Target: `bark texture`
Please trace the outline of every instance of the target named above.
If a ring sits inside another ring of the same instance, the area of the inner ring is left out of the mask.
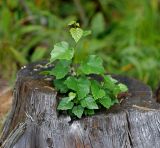
[[[17,80],[14,91],[14,96],[12,108],[4,125],[1,137],[1,147],[4,148],[153,148],[160,148],[160,106],[152,96],[152,92],[150,88],[142,83],[134,79],[120,76],[115,76],[119,81],[125,83],[129,88],[129,96],[118,104],[106,111],[100,112],[93,116],[89,117],[83,117],[83,119],[71,121],[70,116],[58,115],[56,108],[58,101],[57,93],[51,85],[52,81],[52,78],[45,76],[39,75],[39,72],[43,69],[45,69],[43,62],[38,64],[32,64],[20,70],[17,77]]]

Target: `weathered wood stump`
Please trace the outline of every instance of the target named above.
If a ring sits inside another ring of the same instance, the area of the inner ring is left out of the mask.
[[[151,90],[149,87],[134,79],[119,76],[115,77],[121,82],[125,83],[129,88],[129,93],[132,94],[125,99],[120,103],[114,106],[110,109],[96,114],[95,116],[85,117],[79,120],[75,120],[71,122],[70,116],[58,115],[56,108],[58,101],[57,92],[51,87],[52,79],[46,76],[39,75],[39,73],[43,68],[44,63],[40,64],[36,64],[30,65],[22,69],[18,74],[17,80],[14,91],[14,97],[12,109],[4,125],[1,137],[1,144],[3,148],[132,148],[160,148],[160,105],[153,99]]]

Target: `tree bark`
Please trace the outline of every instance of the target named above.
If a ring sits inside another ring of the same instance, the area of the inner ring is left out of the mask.
[[[120,104],[114,105],[111,109],[97,113],[98,114],[88,117],[84,117],[79,120],[73,120],[72,122],[70,117],[66,115],[59,115],[56,109],[59,98],[57,93],[52,86],[52,78],[47,76],[43,76],[38,73],[45,68],[45,62],[32,64],[20,70],[18,74],[14,92],[14,96],[12,108],[3,128],[1,136],[1,147],[4,148],[152,148],[150,147],[159,148],[160,146],[160,106],[152,96],[152,92],[150,88],[137,80],[131,78],[120,76],[113,76],[121,82],[126,84],[129,88],[129,96],[123,100],[122,100]]]

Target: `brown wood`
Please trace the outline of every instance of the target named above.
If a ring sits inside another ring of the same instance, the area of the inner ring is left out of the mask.
[[[83,119],[71,121],[70,116],[58,115],[56,108],[58,100],[57,93],[53,88],[51,84],[52,82],[52,78],[45,76],[39,75],[39,72],[43,69],[45,63],[41,63],[39,64],[33,64],[23,68],[18,74],[14,92],[14,96],[12,109],[5,123],[1,136],[1,140],[2,148],[133,148],[160,148],[160,106],[152,96],[152,92],[149,87],[134,79],[120,76],[114,76],[120,81],[128,85],[130,95],[119,104],[106,111],[100,112],[93,116],[89,117],[83,117]]]

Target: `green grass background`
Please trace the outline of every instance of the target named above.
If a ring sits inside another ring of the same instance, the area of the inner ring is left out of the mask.
[[[92,30],[92,35],[88,38],[82,40],[78,47],[79,58],[83,58],[86,54],[95,53],[101,56],[104,60],[104,64],[107,72],[118,74],[121,74],[134,77],[150,85],[154,90],[160,80],[160,0],[154,0],[95,0],[97,1],[89,0],[0,0],[0,77],[6,79],[12,83],[14,82],[17,70],[23,65],[36,61],[48,58],[49,54],[53,47],[54,43],[64,40],[68,41],[72,43],[73,41],[68,32],[67,24],[72,20],[78,20],[83,28]]]

